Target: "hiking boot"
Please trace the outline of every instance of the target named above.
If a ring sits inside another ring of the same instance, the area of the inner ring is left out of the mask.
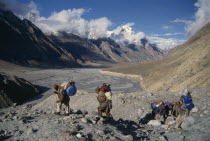
[[[55,112],[54,114],[56,115],[60,115],[60,112]]]

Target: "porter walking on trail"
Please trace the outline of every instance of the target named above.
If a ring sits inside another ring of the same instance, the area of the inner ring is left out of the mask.
[[[97,100],[99,101],[99,105],[100,105],[98,108],[98,116],[101,117],[102,117],[102,113],[105,112],[107,117],[107,120],[110,120],[110,115],[111,117],[110,111],[112,108],[112,103],[111,99],[112,97],[111,93],[110,84],[104,83],[102,87],[101,88],[97,87],[95,90],[98,95],[97,96]]]
[[[58,86],[56,83],[53,87],[55,90],[54,92],[56,101],[56,105],[57,109],[55,114],[60,115],[61,111],[62,104],[64,104],[65,111],[65,115],[67,115],[68,116],[70,112],[70,96],[71,96],[75,95],[77,90],[74,84],[76,83],[73,81],[69,81],[71,82],[65,82]]]

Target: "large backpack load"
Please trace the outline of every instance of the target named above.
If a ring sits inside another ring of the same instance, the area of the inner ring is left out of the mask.
[[[107,99],[104,92],[100,91],[97,98],[100,103],[102,103],[106,101]]]
[[[76,94],[77,90],[76,86],[74,85],[70,85],[66,90],[66,94],[69,96],[74,96]]]
[[[107,92],[111,91],[110,84],[106,83],[105,83],[101,86],[100,91],[107,93],[105,92]]]
[[[155,113],[159,113],[160,111],[160,106],[164,103],[161,101],[157,101],[159,102],[155,102],[151,103],[151,107],[153,111],[154,110]]]
[[[163,102],[165,103],[165,106],[169,109],[167,110],[172,110],[173,106],[173,104],[167,101]]]
[[[70,86],[70,82],[62,82],[64,83],[60,84],[60,88],[61,87],[65,90]]]
[[[65,82],[61,84],[58,86],[57,84],[57,90],[55,92],[58,96],[59,100],[56,102],[67,103],[68,103],[69,99],[69,98],[66,94],[65,90],[69,87],[70,83],[71,82]]]

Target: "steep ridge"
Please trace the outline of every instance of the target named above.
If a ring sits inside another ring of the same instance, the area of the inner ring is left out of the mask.
[[[58,46],[47,37],[44,33],[28,20],[24,19],[25,20],[21,20],[12,13],[13,12],[8,11],[0,10],[0,41],[1,45],[0,48],[1,50],[0,55],[0,59],[14,63],[23,65],[28,66],[36,66],[40,67],[55,66],[73,66],[77,65],[72,55],[63,49]]]
[[[162,90],[176,91],[184,87],[199,87],[206,86],[210,84],[210,75],[209,77],[210,69],[210,39],[210,23],[208,23],[186,42],[181,45],[176,47],[172,50],[169,53],[166,57],[160,60],[151,62],[114,68],[108,69],[106,71],[111,71],[123,73],[128,74],[133,74],[140,75],[143,79],[141,82],[144,86],[146,90],[155,91],[164,91]]]

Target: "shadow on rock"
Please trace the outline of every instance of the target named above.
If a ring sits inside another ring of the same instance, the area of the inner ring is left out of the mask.
[[[42,94],[40,94],[31,98],[27,101],[25,102],[29,102],[37,100],[42,98],[43,97],[43,93],[49,90],[50,88],[44,86],[36,85],[34,86],[40,90]]]
[[[43,86],[37,85],[33,85],[41,91],[41,93],[43,93],[49,90],[50,88]]]
[[[154,119],[154,115],[151,114],[153,113],[146,113],[144,117],[143,115],[143,118],[140,119],[139,124],[143,124],[143,125],[148,123],[149,121]]]
[[[128,136],[132,136],[133,140],[147,140],[150,138],[147,136],[147,132],[141,130],[145,128],[138,126],[140,125],[135,122],[130,120],[124,120],[120,118],[120,119],[116,121],[114,120],[105,122],[105,124],[109,124],[113,126],[118,127],[116,128],[124,134],[124,135],[128,137]]]

